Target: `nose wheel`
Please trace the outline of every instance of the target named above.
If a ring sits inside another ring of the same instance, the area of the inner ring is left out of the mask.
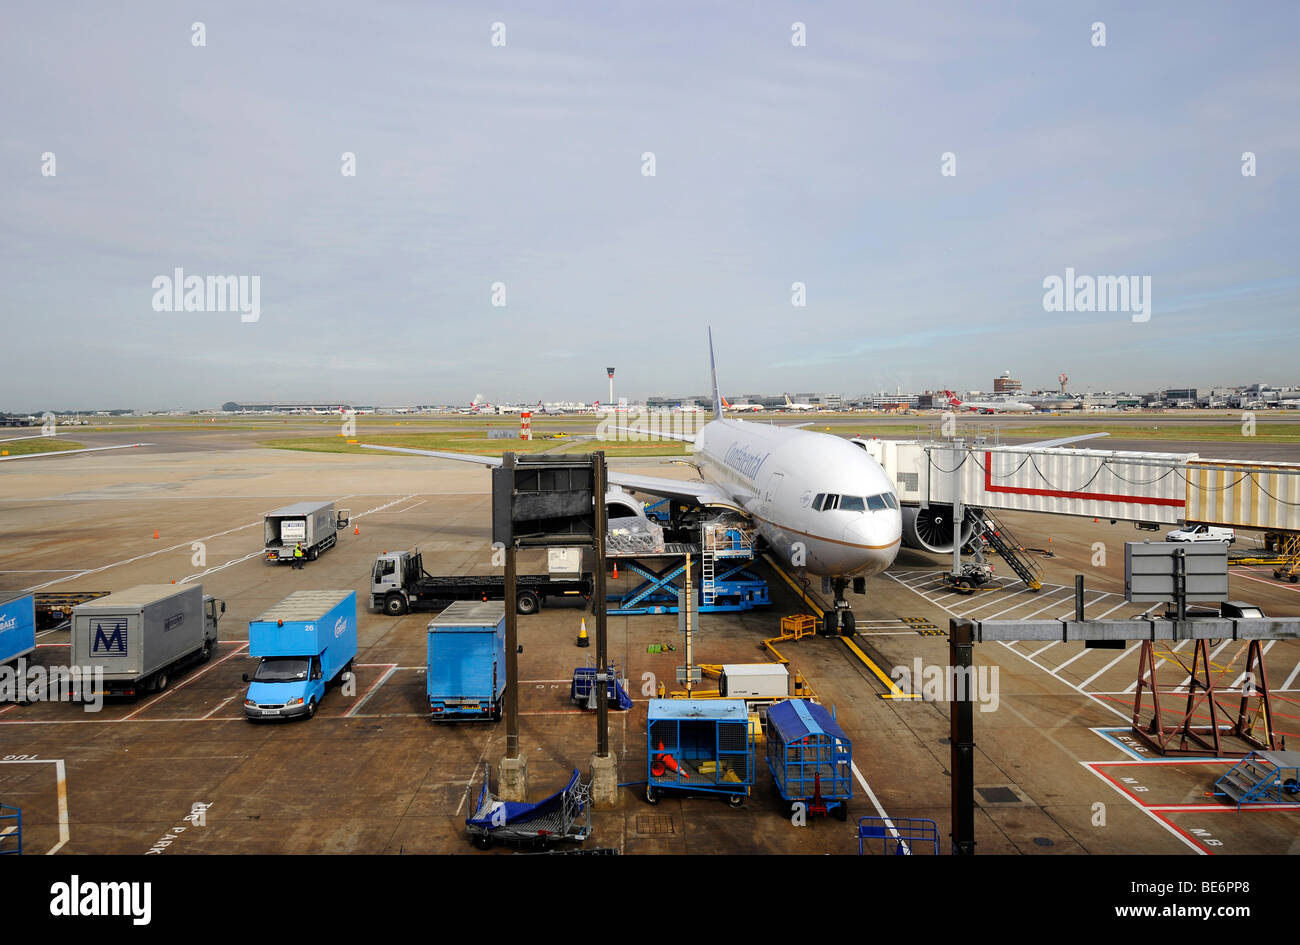
[[[855,634],[855,618],[845,594],[848,583],[847,579],[841,578],[833,578],[832,585],[834,595],[833,610],[826,615],[826,635],[836,635],[850,637]]]

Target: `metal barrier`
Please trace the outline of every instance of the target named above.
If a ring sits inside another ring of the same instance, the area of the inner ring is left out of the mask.
[[[926,852],[925,847],[930,846],[929,855],[939,855],[939,837],[936,823],[932,820],[920,818],[886,818],[866,816],[858,820],[858,835],[859,855],[864,855],[864,841],[879,839],[881,843],[881,853],[888,855],[913,855]]]
[[[22,829],[21,810],[4,804],[0,804],[0,855],[9,854],[22,854]]]

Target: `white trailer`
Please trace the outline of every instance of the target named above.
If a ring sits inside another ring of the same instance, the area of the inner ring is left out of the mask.
[[[264,550],[267,560],[276,563],[293,560],[295,547],[301,543],[306,560],[313,560],[337,542],[337,530],[347,527],[349,510],[339,510],[336,514],[333,501],[319,502],[301,502],[266,513],[264,525]]]

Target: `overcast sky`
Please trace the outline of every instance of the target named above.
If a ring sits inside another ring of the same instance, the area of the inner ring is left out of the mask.
[[[1299,381],[1300,4],[1278,3],[515,3],[108,4],[8,1],[0,12],[0,265],[1,409],[214,407],[230,399],[340,399],[381,404],[605,398],[607,364],[624,396],[707,390],[706,324],[713,326],[724,393],[987,387],[1006,368],[1029,387],[1050,386],[1066,371],[1072,388],[1148,390],[1169,386]],[[1043,279],[1075,273],[1151,277],[1150,320],[1122,312],[1045,312]],[[259,277],[260,318],[245,323],[237,311],[154,311],[154,278],[185,274]],[[1255,154],[1256,176],[1242,176],[1244,151]],[[955,154],[955,177],[941,174],[943,153]],[[794,282],[806,285],[806,306],[792,305]],[[344,151],[355,154],[355,177],[342,174]],[[495,282],[505,284],[505,306],[492,305]]]

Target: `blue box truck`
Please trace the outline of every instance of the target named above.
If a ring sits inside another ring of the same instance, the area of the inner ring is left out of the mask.
[[[35,618],[34,595],[29,594],[17,596],[0,597],[0,664],[11,662],[31,653],[35,647]]]
[[[506,681],[505,618],[503,602],[462,602],[452,603],[428,624],[427,693],[433,719],[478,718],[501,719]]]
[[[356,591],[330,590],[304,590],[294,592],[249,623],[250,655],[261,658],[256,673],[242,676],[250,684],[244,704],[245,716],[250,721],[314,716],[329,684],[351,670],[358,649]]]

